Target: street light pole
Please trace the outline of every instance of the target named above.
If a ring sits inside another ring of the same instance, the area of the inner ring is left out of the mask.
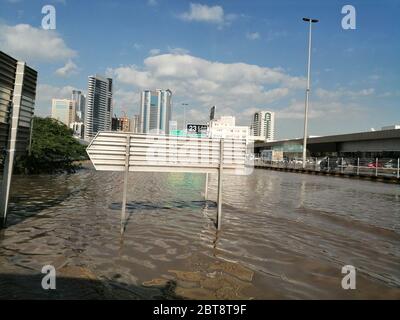
[[[316,23],[320,20],[315,19],[305,18],[303,18],[303,21],[309,22],[309,36],[308,45],[309,43],[308,52],[308,59],[307,80],[306,96],[305,103],[305,110],[304,131],[303,152],[303,159],[302,164],[303,170],[306,166],[306,154],[307,148],[308,126],[308,109],[309,105],[310,83],[311,61],[312,36],[312,23]]]
[[[182,103],[182,104],[184,111],[184,117],[183,126],[183,130],[186,130],[186,106],[188,106],[188,104],[186,103]]]

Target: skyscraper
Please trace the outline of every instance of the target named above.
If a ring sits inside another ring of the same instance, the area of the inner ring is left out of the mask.
[[[86,98],[82,93],[81,91],[77,90],[73,90],[72,93],[72,98],[71,98],[75,105],[76,119],[77,122],[84,122],[85,110]]]
[[[267,141],[272,141],[274,140],[275,130],[275,113],[270,111],[260,111],[255,113],[253,117],[253,121],[251,127],[253,136],[257,136],[261,137]]]
[[[75,105],[74,101],[67,99],[52,99],[52,110],[51,117],[60,121],[69,127],[71,123],[75,122],[76,116]]]
[[[144,133],[169,134],[169,124],[172,115],[171,108],[172,93],[169,89],[165,90],[158,89],[154,91],[146,90],[142,92],[141,97],[140,120],[140,132]]]
[[[90,141],[95,136],[98,131],[111,131],[111,120],[113,109],[113,83],[111,78],[105,78],[96,74],[95,76],[90,76],[88,82],[88,87],[86,100],[85,121],[85,131],[84,136],[86,141]]]

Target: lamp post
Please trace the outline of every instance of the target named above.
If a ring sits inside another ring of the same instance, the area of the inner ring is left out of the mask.
[[[308,59],[307,80],[306,96],[305,105],[305,110],[304,131],[303,152],[303,159],[302,164],[303,170],[306,166],[306,155],[307,147],[308,125],[308,108],[309,104],[310,84],[310,80],[311,62],[311,58],[312,36],[312,23],[316,23],[320,20],[308,18],[303,18],[303,22],[304,21],[309,23],[309,38],[308,45],[309,43],[308,52]]]
[[[186,130],[186,106],[188,106],[188,104],[186,103],[182,103],[182,104],[184,111],[184,117],[183,126],[183,130]]]

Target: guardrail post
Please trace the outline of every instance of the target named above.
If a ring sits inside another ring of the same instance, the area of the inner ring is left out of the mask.
[[[327,159],[327,170],[329,173],[330,169],[329,156]]]
[[[121,210],[121,235],[123,234],[125,230],[126,216],[126,211],[127,193],[128,181],[129,167],[130,147],[130,134],[128,134],[127,137],[126,145],[125,166],[124,182],[123,187],[122,212]]]
[[[224,150],[224,141],[222,138],[220,141],[220,157],[218,175],[218,187],[217,208],[217,229],[219,230],[221,229],[222,221],[221,222],[222,216],[222,184],[223,170]]]
[[[397,165],[397,177],[399,180],[400,176],[400,158],[398,158]]]
[[[344,173],[343,160],[343,156],[341,159],[341,173],[343,174]]]
[[[205,188],[204,197],[207,202],[208,199],[208,187],[209,173],[206,173],[205,182]]]
[[[357,175],[359,175],[360,160],[358,157],[357,160]]]
[[[376,158],[375,169],[375,176],[379,175],[378,174],[378,158]]]

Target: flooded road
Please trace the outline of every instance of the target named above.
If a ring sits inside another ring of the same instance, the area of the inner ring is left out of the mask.
[[[215,229],[216,205],[216,175],[210,178],[209,202],[203,199],[205,175],[189,174],[132,173],[129,178],[128,207],[129,218],[124,238],[119,237],[123,173],[96,172],[89,166],[72,175],[15,177],[13,188],[7,229],[0,234],[0,298],[107,298],[154,299],[352,299],[375,298],[400,299],[400,187],[395,185],[330,177],[261,170],[255,170],[251,176],[225,176],[222,230],[218,234]],[[41,270],[44,265],[53,265],[57,271],[57,290],[46,291],[41,288]],[[353,265],[357,272],[355,290],[343,290],[341,268],[346,265]]]

